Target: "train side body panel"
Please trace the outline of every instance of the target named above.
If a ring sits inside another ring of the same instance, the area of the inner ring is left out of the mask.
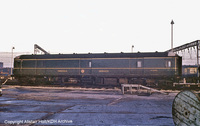
[[[123,78],[126,80],[127,77],[128,79],[135,78],[165,78],[176,77],[181,75],[181,57],[177,56],[168,56],[166,52],[161,53],[156,53],[134,54],[130,53],[126,54],[121,53],[115,54],[81,54],[47,55],[26,55],[15,58],[14,67],[14,75],[19,78],[28,76],[29,77],[55,77],[76,78],[80,79],[85,76],[98,79],[105,78],[117,78],[119,83],[119,79]]]

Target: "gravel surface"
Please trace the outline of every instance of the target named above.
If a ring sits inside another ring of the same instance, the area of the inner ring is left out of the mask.
[[[148,126],[163,125],[172,126],[174,125],[172,117],[172,102],[178,91],[166,91],[170,93],[167,95],[158,93],[154,93],[150,95],[139,96],[133,93],[132,95],[128,92],[122,96],[121,89],[99,89],[59,87],[42,87],[20,86],[13,86],[3,85],[3,95],[0,99],[0,125],[12,125],[10,124],[19,125],[85,125],[129,125]]]

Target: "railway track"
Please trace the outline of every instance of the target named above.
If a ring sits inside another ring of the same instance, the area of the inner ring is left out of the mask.
[[[48,84],[30,84],[26,83],[22,85],[21,85],[20,81],[19,83],[16,79],[11,80],[7,79],[5,79],[1,81],[3,86],[4,84],[8,85],[12,85],[27,86],[31,86],[35,87],[33,86],[48,87],[64,87],[85,88],[103,89],[121,89],[121,85],[120,84],[116,85],[118,84],[104,84],[100,85],[81,83],[73,84],[75,83],[64,83]],[[189,87],[182,85],[172,86],[174,85],[167,85],[169,86],[165,85],[160,85],[162,86],[148,86],[146,87],[153,88],[159,90],[188,90],[194,90],[199,91],[200,89],[200,87],[197,85],[192,85]]]

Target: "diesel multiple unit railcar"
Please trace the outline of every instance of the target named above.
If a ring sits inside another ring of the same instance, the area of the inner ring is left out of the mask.
[[[185,78],[186,82],[189,83],[197,83],[199,79],[198,74],[199,70],[200,70],[198,66],[196,65],[183,65],[182,68],[182,78]]]
[[[92,53],[84,54],[59,54],[37,55],[23,55],[19,56],[14,59],[14,70],[13,72],[15,77],[22,82],[31,83],[31,82],[38,83],[38,80],[54,83],[73,83],[82,84],[84,83],[98,85],[108,84],[113,85],[113,84],[130,83],[141,83],[145,84],[152,83],[157,83],[164,80],[167,81],[173,81],[177,78],[181,76],[181,72],[182,60],[178,55],[165,52],[159,52],[143,53],[137,52],[139,53],[110,53],[90,54]]]

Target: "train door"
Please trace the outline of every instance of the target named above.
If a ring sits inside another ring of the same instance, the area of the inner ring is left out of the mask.
[[[22,70],[22,60],[16,59],[14,59],[14,65],[13,74],[21,74]]]
[[[142,58],[138,58],[140,59],[130,59],[130,73],[135,77],[143,77],[144,73],[144,59]]]
[[[36,60],[36,75],[45,75],[46,73],[44,67],[45,69],[45,65],[44,62],[46,61],[40,60]]]
[[[80,75],[91,75],[92,73],[92,60],[80,60]]]
[[[91,77],[92,71],[92,61],[91,60],[87,60],[83,59],[84,60],[80,60],[80,71],[81,79],[81,83],[86,84],[93,84],[94,81],[93,80],[92,75]]]

